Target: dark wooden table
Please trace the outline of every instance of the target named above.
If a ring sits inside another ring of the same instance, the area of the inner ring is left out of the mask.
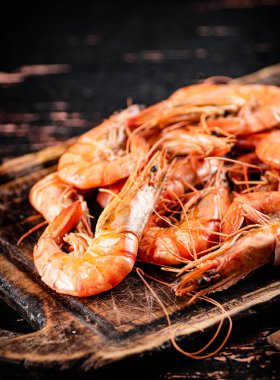
[[[0,63],[0,126],[1,130],[0,153],[2,161],[52,145],[85,131],[115,110],[124,107],[129,98],[138,103],[149,104],[160,100],[179,87],[215,75],[240,76],[280,61],[279,36],[280,1],[257,0],[241,1],[232,1],[160,2],[133,2],[128,5],[96,4],[90,1],[73,6],[63,2],[37,4],[36,8],[26,5],[10,5],[2,16],[11,21],[6,28],[5,38],[0,39],[1,58]],[[191,361],[174,352],[162,353],[153,357],[118,363],[95,373],[94,378],[104,379],[142,377],[149,379],[211,378],[216,379],[238,378],[259,379],[278,379],[280,371],[280,353],[267,343],[266,337],[279,328],[279,306],[257,313],[253,313],[251,317],[234,325],[233,334],[224,349],[214,357],[203,361]],[[26,369],[23,364],[0,363],[0,379],[13,379],[17,378],[42,379],[56,376],[60,378],[93,378],[92,373],[77,374],[74,369],[59,374],[53,370]],[[1,302],[0,328],[23,332],[32,331],[22,318]]]

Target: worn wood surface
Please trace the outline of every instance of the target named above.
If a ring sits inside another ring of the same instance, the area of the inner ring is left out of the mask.
[[[268,337],[268,342],[270,343],[279,350],[280,350],[280,330],[274,333],[269,336]]]
[[[280,60],[278,36],[279,29],[277,1],[242,1],[234,0],[229,2],[211,1],[159,3],[145,2],[113,6],[109,3],[96,4],[85,2],[79,7],[69,4],[45,2],[35,8],[25,3],[11,6],[5,18],[13,21],[6,28],[6,39],[0,38],[2,57],[0,64],[0,156],[5,163],[1,173],[0,217],[3,260],[1,264],[1,296],[5,303],[0,301],[1,347],[18,366],[0,361],[0,379],[29,378],[92,378],[92,374],[76,374],[79,368],[92,368],[127,355],[127,350],[134,355],[95,371],[94,377],[100,379],[143,377],[148,379],[207,378],[245,378],[264,379],[279,378],[279,353],[267,342],[266,337],[279,329],[279,307],[277,291],[278,272],[273,268],[259,272],[227,293],[217,295],[235,314],[233,334],[225,348],[213,358],[202,361],[190,361],[176,353],[169,345],[165,321],[158,306],[134,273],[115,291],[93,299],[77,301],[70,297],[56,296],[44,286],[34,272],[29,249],[36,240],[35,234],[21,249],[15,247],[16,237],[39,221],[26,219],[33,213],[27,202],[28,187],[41,176],[53,170],[59,151],[51,148],[35,157],[31,167],[28,158],[9,163],[8,158],[56,144],[83,132],[115,110],[123,107],[129,95],[138,103],[150,104],[167,96],[178,87],[215,75],[240,76],[248,83],[256,81],[248,73]],[[156,289],[168,305],[175,325],[184,319],[184,348],[193,350],[207,340],[212,331],[208,327],[206,335],[190,330],[195,316],[199,324],[206,327],[205,318],[213,312],[207,305],[198,304],[192,309],[181,310],[184,305],[181,300],[174,300],[171,294],[156,286]],[[71,371],[57,373],[55,369],[61,368],[60,358]],[[279,75],[272,75],[267,82],[279,83]],[[265,84],[266,71],[262,71],[257,77]],[[47,353],[58,351],[58,356],[47,359]],[[41,164],[41,158],[47,155],[49,159]],[[75,355],[74,350],[83,357],[80,361]],[[151,343],[160,344],[159,348],[153,349]],[[144,357],[136,352],[146,349]],[[13,313],[6,303],[18,311]],[[37,360],[39,368],[33,368]],[[80,342],[77,335],[85,338]],[[28,321],[28,326],[21,315]]]

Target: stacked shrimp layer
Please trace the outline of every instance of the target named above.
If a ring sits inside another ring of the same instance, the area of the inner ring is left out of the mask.
[[[179,89],[166,100],[145,109],[134,105],[112,116],[101,124],[83,135],[60,158],[57,171],[44,178],[34,185],[30,193],[30,202],[44,217],[48,225],[34,249],[34,263],[43,281],[58,292],[78,296],[88,296],[109,290],[121,282],[133,268],[136,259],[163,266],[177,275],[172,286],[177,295],[192,294],[196,296],[229,287],[258,268],[267,264],[279,264],[280,240],[280,184],[280,129],[280,89],[274,86],[258,85],[230,85],[200,84]],[[94,187],[99,189],[96,201],[104,208],[98,220],[95,232],[91,230],[87,199],[92,196]]]

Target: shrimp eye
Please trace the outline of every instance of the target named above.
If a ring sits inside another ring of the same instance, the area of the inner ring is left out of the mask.
[[[211,131],[211,135],[214,136],[218,136],[219,135],[218,132],[214,131]]]
[[[208,285],[211,280],[209,277],[205,276],[201,277],[197,282],[198,286],[204,286]]]
[[[150,171],[153,173],[158,171],[158,169],[157,165],[154,165],[152,166]]]

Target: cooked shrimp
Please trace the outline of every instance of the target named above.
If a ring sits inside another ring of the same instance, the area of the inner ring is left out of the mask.
[[[201,121],[201,116],[204,125],[211,129],[217,127],[235,135],[256,133],[280,125],[280,90],[277,86],[261,85],[229,85],[199,84],[179,89],[166,100],[141,111],[138,115],[134,116],[129,119],[129,125],[138,126],[144,124],[152,127],[170,124],[176,122],[184,120],[190,122]]]
[[[76,201],[61,212],[44,232],[34,250],[34,263],[43,281],[57,292],[83,297],[93,295],[110,289],[123,280],[132,269],[135,262],[140,237],[151,213],[155,202],[161,190],[166,168],[166,162],[162,153],[158,152],[150,161],[138,177],[133,172],[120,193],[104,210],[100,216],[96,227],[95,238],[91,238],[86,234],[71,233],[65,236],[69,232],[80,222],[83,213],[81,201]],[[69,254],[65,253],[61,246],[63,242],[69,244]]]
[[[255,150],[256,147],[259,143],[262,140],[266,137],[267,137],[270,132],[262,132],[260,133],[251,134],[245,135],[240,135],[236,141],[235,147],[236,146],[239,150]]]
[[[211,128],[213,126],[221,128],[234,135],[250,134],[260,132],[280,125],[280,90],[277,86],[263,85],[244,85],[242,86],[230,85],[235,87],[237,93],[244,98],[245,102],[243,106],[239,110],[238,114],[236,115],[207,120],[207,126]]]
[[[161,143],[160,146],[164,147],[170,153],[174,155],[184,156],[187,155],[195,155],[198,157],[203,158],[209,156],[218,156],[223,155],[230,151],[235,141],[232,137],[221,137],[215,136],[210,134],[202,133],[200,129],[196,128],[192,128],[187,130],[183,129],[177,129],[167,133],[160,139]]]
[[[193,189],[193,187],[205,184],[211,177],[218,167],[219,161],[212,159],[211,162],[198,159],[194,157],[186,157],[182,158],[178,158],[173,161],[168,171],[166,180],[160,197],[156,205],[156,211],[169,206],[174,200],[177,204],[177,198],[180,197],[187,192]],[[98,193],[97,202],[104,208],[121,190],[126,180],[121,180],[107,187]]]
[[[263,185],[268,184],[268,181],[263,173],[268,169],[267,165],[260,161],[255,152],[250,152],[237,157],[234,159],[223,158],[226,162],[230,162],[230,164],[227,168],[228,177],[234,185],[235,192],[240,193],[244,193],[257,190]]]
[[[89,211],[86,202],[82,202],[84,197],[76,191],[74,187],[63,182],[59,177],[58,172],[53,172],[40,180],[30,189],[29,199],[31,204],[38,212],[42,214],[45,219],[48,223],[52,222],[59,213],[65,208],[77,200],[81,201],[83,209],[83,216],[79,225],[81,227],[79,230],[90,234],[90,228]]]
[[[246,277],[257,269],[268,264],[280,265],[280,244],[280,223],[275,223],[246,231],[243,235],[232,238],[231,242],[225,243],[225,246],[204,256],[195,263],[190,265],[186,265],[183,271],[181,271],[182,276],[174,284],[174,289],[177,295],[183,295],[192,292],[197,292],[192,298],[192,300],[203,294],[224,290]],[[190,272],[185,274],[186,270]]]
[[[112,116],[101,124],[81,136],[76,143],[67,150],[60,158],[58,168],[60,178],[65,182],[73,185],[79,189],[86,189],[109,185],[128,176],[135,166],[140,156],[144,156],[147,149],[147,143],[140,135],[136,134],[130,142],[130,153],[126,152],[126,144],[129,133],[127,122],[128,118],[139,112],[139,106],[133,105],[125,110]]]
[[[215,186],[207,191],[197,203],[187,214],[183,214],[183,219],[176,224],[166,227],[160,225],[156,220],[153,226],[152,222],[145,230],[140,243],[138,256],[141,260],[162,265],[175,265],[181,263],[186,259],[191,260],[196,259],[199,254],[214,245],[219,239],[220,223],[222,218],[230,204],[229,189],[224,173],[220,173],[216,180]]]
[[[172,167],[168,170],[166,184],[161,194],[159,201],[157,202],[156,209],[158,211],[165,208],[169,208],[169,204],[173,202],[179,202],[176,200],[197,186],[202,186],[208,182],[209,182],[212,176],[217,170],[219,163],[216,159],[212,159],[211,162],[195,158],[194,156],[188,156],[190,157],[178,158],[172,163]]]
[[[236,197],[227,211],[222,222],[222,232],[225,234],[230,235],[240,229],[245,221],[257,224],[264,224],[271,223],[272,220],[279,220],[280,210],[280,191],[261,191],[247,194]]]
[[[102,208],[105,208],[114,197],[120,192],[126,181],[126,179],[125,179],[118,181],[104,188],[99,189],[99,191],[96,200]]]
[[[270,133],[265,136],[257,145],[256,149],[256,153],[260,160],[273,167],[273,168],[280,169],[280,130],[278,130]]]
[[[141,111],[138,115],[132,116],[129,120],[129,125],[136,126],[146,123],[150,126],[155,126],[164,124],[169,120],[170,123],[184,120],[189,121],[199,121],[202,114],[209,115],[222,115],[226,112],[230,111],[235,112],[246,104],[246,100],[235,90],[236,86],[224,85],[202,84],[196,84],[179,89],[172,94],[168,99],[151,106]]]

